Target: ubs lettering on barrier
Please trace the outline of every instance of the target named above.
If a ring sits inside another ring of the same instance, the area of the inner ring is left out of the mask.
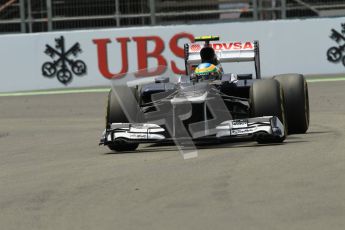
[[[169,60],[164,56],[163,52],[167,46],[175,57],[184,58],[184,48],[178,44],[180,39],[186,39],[192,43],[194,39],[194,35],[185,32],[176,34],[169,40],[168,44],[159,36],[142,36],[124,37],[120,37],[113,39],[108,38],[92,39],[97,48],[98,68],[102,76],[109,79],[116,77],[119,78],[124,77],[129,70],[128,47],[130,43],[134,43],[136,47],[137,65],[134,69],[143,70],[145,71],[140,71],[140,77],[151,76],[162,74],[166,69],[158,68],[149,72],[148,69],[148,59],[154,59],[158,62],[156,66],[165,66],[170,67],[175,74],[185,74],[184,66],[178,66],[175,60]],[[109,70],[109,64],[114,65],[120,61],[116,60],[108,60],[108,48],[114,43],[119,43],[120,47],[119,54],[120,52],[122,66],[118,72],[114,73]],[[148,51],[148,42],[155,44],[153,51]]]

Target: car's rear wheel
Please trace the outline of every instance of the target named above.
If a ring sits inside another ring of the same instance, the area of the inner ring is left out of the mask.
[[[117,97],[113,91],[111,89],[108,95],[108,99],[106,113],[106,129],[110,128],[111,124],[114,123],[129,123],[129,121]],[[116,142],[108,144],[108,148],[111,150],[119,152],[126,151],[132,151],[136,150],[139,145],[140,144],[134,143],[127,143],[123,141],[118,141],[120,142]],[[134,93],[134,89],[130,89],[133,91]],[[133,104],[133,109],[135,109]]]
[[[254,82],[250,90],[250,102],[251,116],[253,117],[270,116],[274,116],[278,117],[280,121],[281,121],[285,128],[283,137],[278,137],[272,138],[265,135],[258,135],[256,139],[258,143],[279,143],[284,141],[286,137],[287,130],[285,114],[284,97],[283,89],[281,87],[278,81],[271,79],[265,80],[258,80]]]
[[[285,101],[285,105],[287,117],[287,121],[289,129],[289,134],[300,134],[304,133],[308,130],[310,117],[309,104],[308,88],[307,83],[303,75],[295,74],[287,74],[283,75],[280,75],[273,78],[279,82],[284,91]]]

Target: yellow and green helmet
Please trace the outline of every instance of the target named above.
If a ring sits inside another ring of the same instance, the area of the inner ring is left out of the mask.
[[[209,63],[200,63],[196,68],[194,73],[198,80],[217,80],[221,79],[222,73],[221,69],[216,66],[216,65]]]

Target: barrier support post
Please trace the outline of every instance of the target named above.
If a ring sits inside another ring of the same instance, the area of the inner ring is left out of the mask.
[[[155,10],[156,12],[155,5],[155,0],[150,0],[149,2],[150,6],[149,4],[150,9],[150,13],[151,17],[150,16],[151,20],[151,25],[156,25],[156,15],[154,14],[156,14]]]
[[[258,20],[258,4],[257,0],[252,0],[253,4],[252,3],[253,7],[253,18],[254,20]]]
[[[50,0],[46,0],[47,8],[47,23],[48,31],[52,31],[53,30],[52,15],[52,1]]]
[[[28,9],[28,21],[29,33],[32,33],[33,31],[33,27],[32,23],[33,25],[32,11],[31,0],[28,0],[27,11]]]
[[[281,0],[281,17],[282,19],[286,19],[286,0]]]
[[[24,0],[20,0],[19,5],[20,3],[20,13],[21,27],[21,31],[22,33],[26,33],[26,29],[25,14],[25,5]]]
[[[119,27],[120,27],[120,11],[119,0],[115,0],[115,14],[116,26]]]

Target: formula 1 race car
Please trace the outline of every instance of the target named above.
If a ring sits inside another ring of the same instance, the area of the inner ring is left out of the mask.
[[[134,151],[140,143],[152,143],[173,142],[182,144],[189,138],[194,142],[203,141],[220,142],[239,139],[244,140],[253,140],[259,143],[280,143],[284,141],[288,134],[299,134],[306,133],[309,125],[309,111],[308,88],[304,76],[300,74],[286,74],[262,79],[260,69],[259,42],[220,42],[218,36],[205,36],[195,38],[195,42],[184,45],[186,76],[179,76],[176,82],[172,76],[158,76],[154,78],[154,82],[143,84],[136,84],[129,87],[113,84],[112,89],[109,93],[108,98],[106,117],[106,128],[100,140],[100,145],[105,145],[115,151]],[[255,70],[250,74],[244,74],[224,73],[221,63],[254,62]]]

